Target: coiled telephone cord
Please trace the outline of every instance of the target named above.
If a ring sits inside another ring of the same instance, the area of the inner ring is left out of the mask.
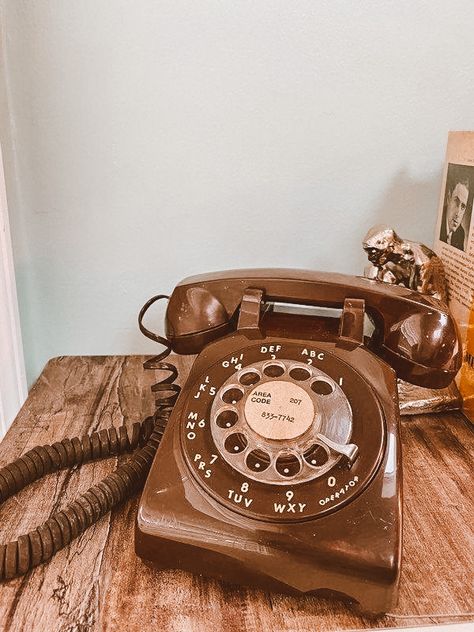
[[[67,439],[48,445],[36,446],[14,461],[0,469],[0,503],[28,485],[49,473],[99,459],[134,452],[129,460],[77,498],[64,509],[55,513],[41,525],[16,540],[0,546],[0,580],[9,579],[26,573],[37,565],[45,562],[113,508],[139,491],[143,486],[173,407],[181,388],[174,382],[178,373],[175,365],[162,361],[172,352],[169,341],[143,327],[143,317],[151,305],[168,296],[158,295],[147,301],[140,311],[138,319],[140,329],[145,336],[165,346],[164,351],[144,363],[144,369],[168,371],[169,375],[151,387],[156,396],[156,409],[154,414],[143,421],[134,423],[129,431],[125,425],[101,430],[88,435]]]

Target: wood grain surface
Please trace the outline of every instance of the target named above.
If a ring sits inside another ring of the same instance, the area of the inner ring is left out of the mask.
[[[24,577],[0,584],[0,630],[11,631],[85,632],[115,630],[139,631],[150,629],[176,632],[224,629],[228,632],[271,630],[292,632],[394,627],[471,620],[474,608],[473,573],[473,540],[472,455],[474,443],[472,429],[459,413],[405,418],[402,423],[404,478],[404,551],[399,605],[393,612],[379,618],[362,617],[356,609],[339,602],[311,597],[294,597],[231,586],[178,571],[157,572],[146,567],[134,554],[133,531],[138,498],[131,500],[92,526],[84,535],[56,555],[50,563],[37,568]],[[5,464],[32,447],[101,428],[142,419],[153,411],[153,398],[148,388],[154,380],[153,372],[142,370],[143,357],[60,357],[49,361],[0,447],[0,465]],[[0,542],[6,542],[29,530],[115,468],[117,459],[112,459],[49,475],[5,502],[1,509]],[[174,357],[174,361],[180,368],[181,381],[187,374],[192,358]]]

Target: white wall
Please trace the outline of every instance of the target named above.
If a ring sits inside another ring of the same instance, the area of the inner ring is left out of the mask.
[[[11,243],[2,156],[0,151],[0,440],[18,412],[27,395],[27,388],[18,309],[13,257]]]
[[[152,351],[153,345],[141,337],[136,326],[136,311],[151,293],[170,290],[181,277],[207,270],[247,266],[293,266],[359,273],[365,263],[359,243],[369,225],[387,220],[404,236],[432,243],[447,130],[474,128],[474,2],[441,0],[337,2],[312,0],[274,1],[38,0],[2,0],[3,65],[6,99],[0,116],[23,333],[30,381],[36,377],[49,357],[59,354],[101,354]]]

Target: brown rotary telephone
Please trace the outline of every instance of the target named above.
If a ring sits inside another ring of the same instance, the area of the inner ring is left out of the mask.
[[[145,335],[165,345],[167,350],[144,366],[170,372],[156,387],[157,413],[129,431],[123,426],[36,448],[0,470],[0,500],[48,472],[92,459],[136,450],[125,464],[32,532],[0,547],[0,579],[14,577],[45,561],[113,507],[145,484],[138,512],[135,539],[136,552],[146,561],[162,568],[180,568],[215,578],[279,591],[344,595],[356,600],[365,611],[382,612],[392,607],[397,599],[401,545],[401,473],[396,376],[418,385],[440,388],[450,383],[460,366],[460,344],[455,324],[443,303],[407,289],[364,278],[299,270],[278,269],[230,271],[188,278],[178,285],[170,298],[166,316],[166,339],[153,333],[142,324],[145,313],[161,296],[151,298],[140,311],[139,324]],[[199,353],[181,393],[175,383],[176,367],[162,361],[171,349],[180,354]],[[304,312],[314,306],[343,309],[339,319]],[[365,314],[372,323],[372,334],[367,335]]]
[[[190,277],[179,284],[171,295],[166,316],[166,335],[176,353],[199,353],[175,406],[143,491],[137,518],[135,551],[144,559],[162,567],[180,568],[224,580],[288,592],[330,592],[346,595],[358,601],[363,608],[375,612],[385,611],[396,603],[401,554],[401,473],[396,376],[419,385],[442,388],[452,380],[460,366],[459,341],[456,327],[445,306],[437,300],[406,289],[358,277],[286,269],[233,271]],[[271,306],[273,302],[343,308],[340,320],[276,312]],[[369,340],[363,336],[365,312],[375,327]]]

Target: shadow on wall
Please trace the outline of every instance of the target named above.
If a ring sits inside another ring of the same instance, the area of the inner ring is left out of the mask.
[[[373,217],[373,221],[367,225],[367,229],[376,224],[386,224],[394,229],[404,239],[420,241],[432,249],[439,202],[440,191],[442,178],[442,171],[438,170],[430,180],[417,180],[410,176],[408,170],[402,169],[394,178],[374,209],[369,215]]]

